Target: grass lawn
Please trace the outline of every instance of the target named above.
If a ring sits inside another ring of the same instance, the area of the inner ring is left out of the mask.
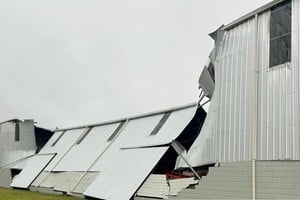
[[[41,193],[37,192],[33,192],[24,190],[17,190],[0,188],[0,200],[79,200],[79,198],[72,197],[60,195],[54,195]]]

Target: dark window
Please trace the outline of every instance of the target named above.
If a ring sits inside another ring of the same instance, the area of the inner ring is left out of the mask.
[[[93,128],[89,128],[89,129],[85,131],[85,132],[78,140],[76,144],[79,144],[85,139],[92,129]]]
[[[152,136],[157,134],[163,126],[169,117],[170,117],[171,113],[172,112],[168,112],[164,114],[162,118],[161,118],[159,122],[156,126],[152,131],[150,135]]]
[[[64,132],[62,132],[59,136],[51,146],[51,147],[55,146],[58,142],[63,136],[66,132],[65,130]]]
[[[15,125],[15,141],[20,141],[20,126],[19,122],[16,122]]]
[[[272,67],[292,61],[291,60],[291,5],[291,1],[289,0],[272,8],[271,12],[270,27],[270,58],[269,56],[270,67]]]
[[[107,140],[108,142],[113,140],[115,137],[120,131],[124,125],[125,123],[125,121],[122,121],[112,134]]]

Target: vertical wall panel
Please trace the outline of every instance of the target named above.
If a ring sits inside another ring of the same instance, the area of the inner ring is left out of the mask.
[[[258,15],[258,41],[254,41],[255,35],[255,21],[253,17],[247,21],[236,26],[229,30],[224,30],[224,34],[219,45],[216,46],[217,50],[216,60],[214,62],[216,78],[215,90],[206,120],[199,136],[186,156],[194,166],[215,162],[248,161],[252,159],[252,139],[253,120],[252,114],[257,108],[257,160],[299,160],[300,144],[300,79],[299,59],[300,51],[300,12],[300,4],[299,0],[292,0],[292,62],[269,68],[269,37],[270,9]],[[257,42],[258,53],[258,83],[257,87],[254,82],[255,78],[254,53],[254,48]],[[257,100],[258,108],[255,107],[253,100],[255,88],[258,92]]]
[[[300,133],[300,116],[299,118],[300,110],[300,89],[299,91],[300,85],[300,79],[299,81],[300,73],[299,64],[300,46],[299,48],[300,42],[300,13],[299,15],[300,7],[300,2],[297,0],[293,0],[292,7],[292,58],[292,62],[293,66],[292,67],[293,71],[292,76],[292,91],[291,93],[293,97],[292,99],[291,110],[293,112],[290,112],[291,121],[289,125],[292,130],[292,141],[293,147],[292,151],[295,159],[300,159],[299,153],[300,151],[299,141],[300,139],[299,137]]]

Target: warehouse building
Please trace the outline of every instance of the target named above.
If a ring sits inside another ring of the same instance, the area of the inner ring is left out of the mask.
[[[215,46],[210,55],[208,64],[204,68],[199,80],[201,92],[199,103],[130,118],[90,125],[58,130],[41,151],[29,160],[23,171],[13,181],[11,187],[51,192],[58,192],[101,199],[113,200],[158,198],[183,200],[190,199],[280,199],[299,198],[300,190],[300,76],[299,62],[300,44],[300,0],[275,0],[227,25],[222,26],[210,35],[215,40]],[[202,107],[208,102],[210,102],[207,114]]]

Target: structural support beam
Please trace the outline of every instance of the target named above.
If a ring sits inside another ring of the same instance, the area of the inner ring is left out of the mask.
[[[196,176],[198,180],[201,180],[201,178],[191,165],[189,163],[185,157],[184,157],[182,153],[184,152],[184,149],[183,149],[181,144],[174,140],[173,140],[171,144],[171,145],[173,148],[182,159],[187,165],[191,170],[195,176]]]

